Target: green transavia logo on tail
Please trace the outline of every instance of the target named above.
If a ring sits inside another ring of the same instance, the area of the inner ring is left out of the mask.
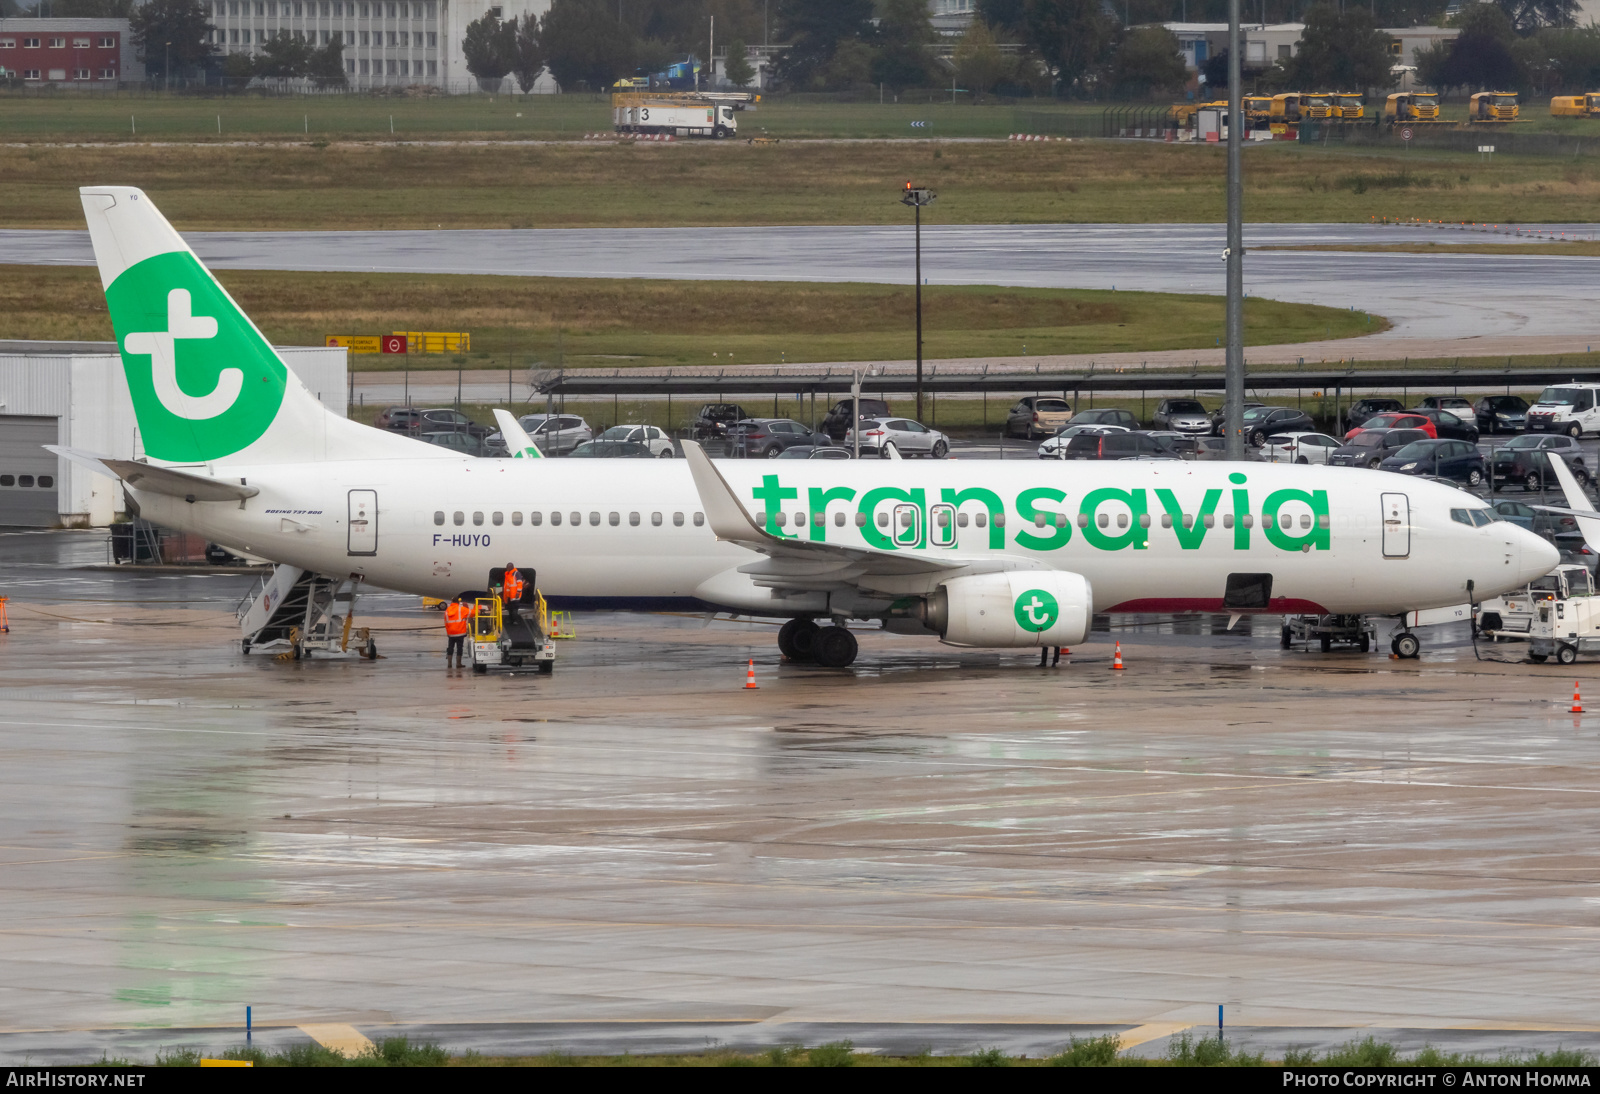
[[[1024,591],[1017,599],[1014,606],[1014,616],[1019,626],[1028,631],[1042,632],[1050,628],[1059,618],[1059,603],[1049,592],[1039,589]]]
[[[121,344],[124,367],[146,454],[173,462],[200,462],[240,451],[262,436],[275,418],[284,396],[288,371],[238,308],[189,252],[172,252],[150,258],[124,271],[105,292],[111,317]]]

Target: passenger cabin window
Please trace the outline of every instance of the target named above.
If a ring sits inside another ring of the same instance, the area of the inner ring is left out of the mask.
[[[552,526],[560,526],[563,522],[563,516],[561,512],[557,511],[552,511],[550,521]]]
[[[570,514],[570,523],[575,526],[582,525],[582,514],[575,511]],[[598,523],[598,514],[594,514],[595,518],[595,523]]]
[[[433,523],[437,526],[442,526],[445,522],[445,515],[444,511],[436,511],[433,516]]]
[[[700,527],[704,525],[705,522],[703,513],[697,511],[694,515],[693,522],[696,527]]]
[[[481,511],[473,511],[472,519],[474,526],[482,526],[484,522],[484,513]]]
[[[651,522],[652,526],[658,527],[662,525],[663,521],[663,515],[659,512],[653,512],[651,515]]]
[[[542,522],[542,514],[537,511],[529,512],[529,522],[530,526],[539,527]],[[559,524],[559,514],[552,514],[554,521]]]
[[[639,526],[640,522],[640,514],[637,512],[630,512],[629,517],[629,525],[635,527]]]
[[[676,527],[681,527],[684,523],[684,514],[681,512],[674,512],[673,517],[673,525]]]
[[[455,511],[453,514],[453,522],[455,526],[462,526],[465,522],[464,513],[461,511]]]
[[[504,514],[500,511],[496,511],[492,513],[491,521],[494,526],[502,526],[504,522]]]
[[[511,513],[511,522],[513,526],[520,526],[523,522],[523,517],[521,511],[515,511]]]

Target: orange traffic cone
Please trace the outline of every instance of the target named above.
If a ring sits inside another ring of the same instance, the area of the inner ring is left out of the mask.
[[[1581,705],[1581,699],[1579,691],[1579,682],[1575,680],[1573,701],[1570,710],[1571,713],[1579,714],[1583,713],[1583,709]]]
[[[9,633],[9,623],[6,610],[7,597],[0,597],[0,633]]]
[[[758,689],[753,666],[753,658],[749,662],[747,674],[747,680],[744,686],[744,690],[751,690]]]
[[[1112,670],[1122,670],[1125,668],[1120,649],[1120,641],[1116,641],[1112,666]]]

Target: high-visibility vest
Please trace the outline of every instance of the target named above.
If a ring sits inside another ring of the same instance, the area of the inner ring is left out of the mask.
[[[476,615],[476,606],[453,602],[446,607],[445,615],[447,636],[465,636],[468,632],[468,620]]]
[[[506,571],[503,581],[503,599],[506,603],[519,602],[526,584],[521,577],[518,570],[513,568]]]

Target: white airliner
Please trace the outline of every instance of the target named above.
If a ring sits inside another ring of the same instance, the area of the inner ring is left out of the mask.
[[[1022,648],[1081,644],[1095,612],[1167,612],[1399,614],[1493,596],[1549,572],[1559,559],[1552,545],[1511,523],[1493,520],[1485,503],[1449,487],[1385,472],[1252,463],[995,461],[712,461],[691,442],[683,460],[473,459],[328,414],[301,384],[144,194],[127,187],[89,187],[81,195],[146,454],[131,462],[61,448],[61,453],[121,479],[145,518],[248,553],[316,572],[440,598],[485,585],[489,568],[515,560],[558,607],[724,610],[787,620],[778,642],[789,657],[843,667],[858,651],[846,622],[861,619],[965,647]],[[538,453],[517,429],[506,440],[520,455]]]

